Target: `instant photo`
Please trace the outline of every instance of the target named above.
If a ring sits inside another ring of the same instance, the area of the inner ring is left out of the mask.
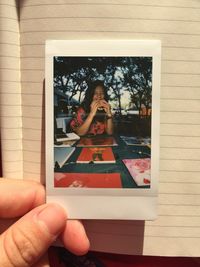
[[[68,40],[64,41],[48,40],[46,44],[46,75],[45,79],[46,109],[46,176],[47,202],[57,202],[66,208],[69,218],[88,219],[123,219],[152,220],[156,218],[156,209],[159,162],[159,138],[160,60],[161,46],[160,41],[154,40],[104,40],[84,40]]]

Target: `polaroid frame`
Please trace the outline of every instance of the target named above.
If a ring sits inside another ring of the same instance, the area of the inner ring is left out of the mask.
[[[160,117],[160,88],[161,42],[158,40],[46,40],[46,47],[45,70],[45,109],[46,117],[45,121],[46,129],[46,184],[47,202],[55,202],[60,204],[67,210],[68,218],[73,219],[117,219],[154,220],[157,216],[157,200],[158,188],[159,166],[159,139]],[[64,56],[68,57],[73,56],[91,56],[127,57],[132,57],[136,56],[140,57],[152,57],[152,107],[151,130],[151,187],[147,189],[124,188],[120,189],[84,188],[54,188],[54,154],[53,150],[54,142],[54,116],[53,112],[54,100],[53,94],[54,90],[53,76],[54,77],[53,61],[55,56]]]

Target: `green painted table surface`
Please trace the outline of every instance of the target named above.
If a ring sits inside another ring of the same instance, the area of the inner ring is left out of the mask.
[[[83,147],[77,147],[73,153],[64,165],[63,167],[55,172],[78,173],[120,173],[123,188],[140,188],[134,181],[128,170],[122,161],[124,159],[148,158],[149,158],[151,152],[148,146],[127,145],[119,136],[114,136],[118,146],[112,146],[113,153],[115,157],[116,163],[107,163],[103,164],[95,163],[75,163]],[[149,188],[149,186],[142,186],[142,188]]]

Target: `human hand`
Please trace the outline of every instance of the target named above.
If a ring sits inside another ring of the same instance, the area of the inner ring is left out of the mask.
[[[80,222],[76,220],[68,220],[65,212],[62,207],[56,204],[44,204],[45,200],[45,190],[41,184],[29,181],[12,180],[0,178],[0,260],[0,267],[28,267],[32,266],[37,267],[41,267],[48,266],[43,257],[50,245],[59,237],[63,243],[64,246],[72,252],[78,255],[86,253],[89,248],[89,243],[84,228]]]
[[[100,101],[99,100],[96,100],[92,101],[92,102],[90,106],[90,113],[92,116],[93,117],[94,117],[98,109],[98,108],[102,107]]]
[[[111,107],[109,103],[105,100],[101,100],[100,102],[101,108],[102,106],[107,115],[111,116]]]

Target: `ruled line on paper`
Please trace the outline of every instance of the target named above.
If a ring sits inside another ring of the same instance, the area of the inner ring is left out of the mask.
[[[137,33],[141,33],[136,31],[124,30],[68,30],[70,29],[64,30],[50,30],[52,31],[47,30],[43,30],[42,32],[41,28],[38,32],[38,30],[24,31],[22,29],[21,34],[25,34],[42,33],[68,33],[73,32],[80,33],[96,33],[94,32],[103,33]],[[153,31],[155,32],[146,31],[141,32],[145,34],[151,34],[168,35],[185,36],[200,36],[200,33],[183,33],[166,32],[161,32]]]
[[[6,6],[16,8],[16,5],[12,5],[7,3],[0,3],[0,6]]]
[[[194,137],[199,138],[200,136],[200,135],[194,135],[196,136],[192,135],[182,135],[178,134],[180,135],[170,134],[160,134],[161,137],[180,137],[193,138]]]
[[[19,148],[17,149],[13,148],[11,149],[5,148],[4,147],[3,152],[5,151],[6,152],[16,152],[21,151],[23,150]],[[19,139],[15,139],[17,140],[21,140],[21,138]],[[9,159],[9,161],[10,161],[10,160]]]
[[[44,56],[35,56],[31,55],[33,56],[22,56],[19,58],[24,59],[44,59]],[[30,46],[32,46],[31,44]]]
[[[181,171],[179,172],[175,170],[171,171],[167,171],[161,170],[160,173],[159,182],[163,183],[182,184],[199,184],[199,171],[194,172],[192,173],[191,171],[190,180],[188,177],[188,173],[184,171]],[[169,177],[170,175],[171,173],[173,176],[174,177]]]
[[[174,170],[164,169],[160,169],[160,171],[171,172],[180,173],[183,171],[179,170]],[[184,169],[184,173],[198,173],[196,174],[200,173],[200,171],[198,170],[187,170],[189,171],[185,170]]]
[[[11,130],[21,130],[21,126],[20,125],[17,127],[8,127],[6,126],[2,129]],[[21,121],[18,122],[21,124]]]
[[[2,79],[1,82],[7,82],[16,83],[20,83],[20,80],[6,80]]]
[[[185,63],[200,63],[200,60],[198,59],[194,60],[190,60],[176,59],[164,59],[163,58],[162,63],[168,62],[172,63],[170,62],[176,63],[180,63],[178,62]],[[175,48],[181,50],[182,47],[178,48]],[[199,47],[198,50],[200,51]],[[190,48],[189,48],[190,50],[192,49]],[[196,54],[196,51],[195,52]]]
[[[6,42],[8,43],[2,42],[0,42],[1,45],[7,45],[19,47],[19,45],[14,43],[10,43]],[[2,55],[0,56],[3,57]],[[6,56],[5,56],[4,57],[8,57]],[[20,58],[19,56],[18,58]]]
[[[2,137],[1,140],[4,141],[16,141],[21,140],[21,137],[16,138],[12,137],[14,138],[6,138]],[[19,130],[19,128],[16,129]],[[6,129],[6,128],[5,127],[5,129]]]
[[[106,2],[108,3],[102,2],[95,2],[97,3],[91,2],[80,2],[72,3],[74,2],[69,2],[67,3],[60,3],[54,4],[50,3],[38,4],[33,4],[23,5],[24,8],[34,7],[47,6],[59,6],[76,5],[83,5],[83,6],[87,5],[91,5],[108,6],[106,5],[113,6],[131,6],[152,7],[156,7],[171,8],[175,8],[182,9],[180,8],[187,9],[200,9],[199,4],[198,5],[190,6],[184,6],[166,5],[145,4],[137,3],[138,4],[130,3],[120,3]]]
[[[105,20],[131,20],[135,21],[139,20],[144,21],[154,21],[171,22],[175,22],[194,23],[199,23],[200,21],[200,20],[193,20],[175,19],[171,19],[153,18],[149,18],[129,17],[119,17],[111,16],[113,17],[93,16],[60,16],[58,17],[52,16],[50,17],[39,17],[27,18],[23,18],[19,21],[23,22],[27,21],[44,20],[54,20],[73,19],[92,19],[96,20],[100,19]]]
[[[40,171],[39,169],[37,172],[30,171],[25,169],[22,171],[27,174],[26,177],[27,177],[28,174],[33,174],[34,175],[34,174],[37,175],[38,177],[40,176],[44,176],[45,173]],[[40,175],[38,176],[38,175]]]
[[[160,160],[167,161],[173,161],[177,160],[183,162],[185,161],[198,162],[200,163],[200,159],[191,159],[177,158],[164,158],[160,157]]]
[[[2,31],[3,32],[5,33],[5,32],[9,33],[13,33],[19,35],[19,32],[17,31],[11,30],[7,30],[9,29],[5,30],[1,29],[0,31],[0,35]]]
[[[34,153],[38,155],[38,153],[41,157],[41,155],[44,156],[45,154],[45,152],[43,151],[31,151],[27,149],[23,149],[23,152],[26,153]],[[35,141],[34,139],[33,141]]]
[[[160,149],[166,149],[168,151],[171,149],[177,149],[181,151],[182,150],[195,150],[199,151],[200,148],[198,147],[192,147],[194,148],[188,147],[172,147],[164,146],[160,146]]]
[[[187,196],[200,196],[200,194],[198,193],[189,193],[175,192],[159,192],[159,194],[160,196],[165,195],[172,195]]]
[[[186,122],[188,123],[180,122],[161,122],[160,125],[166,126],[164,125],[169,126],[173,125],[184,126],[189,126],[187,127],[195,126],[199,126],[200,124],[200,123],[194,123]],[[200,114],[200,112],[198,113],[199,112],[194,112],[192,113],[199,114]],[[192,112],[188,112],[189,114]],[[175,113],[174,111],[173,113]]]
[[[14,21],[18,23],[18,19],[12,17],[2,16],[1,15],[1,19],[5,19]]]
[[[186,75],[195,76],[197,75],[198,77],[200,75],[200,71],[199,73],[183,73],[177,72],[179,73],[169,72],[163,72],[160,74],[165,75],[181,75],[188,76]]]
[[[9,158],[8,160],[4,159],[4,163],[10,163],[12,161],[14,163],[21,162],[22,160],[23,159],[18,159],[14,160],[16,159],[11,159]],[[21,151],[19,150],[15,150],[15,152],[18,151],[21,153]]]
[[[1,104],[2,107],[5,107],[3,106],[8,107],[13,107],[13,106],[13,104]],[[15,104],[14,106],[17,107],[21,107],[21,105],[19,104]],[[12,93],[14,94],[10,94],[12,95],[16,95],[16,93]]]
[[[172,203],[174,204],[164,203],[160,203],[159,201],[159,206],[163,206],[163,207],[167,206],[171,206],[184,207],[200,207],[200,204],[180,204]],[[173,214],[172,216],[174,216]]]
[[[178,113],[191,114],[196,114],[200,113],[200,112],[196,111],[188,110],[189,111],[180,110],[182,109],[177,110],[173,110],[161,109],[161,114],[166,113],[171,113],[171,115],[174,114]],[[184,101],[184,99],[170,99],[173,100]],[[168,98],[162,98],[162,100],[171,100]],[[200,99],[191,99],[189,100],[193,100],[195,101]]]
[[[0,58],[3,59],[12,58],[16,59],[20,59],[20,56],[8,55],[0,55]]]
[[[180,185],[185,184],[190,184],[188,185],[192,184],[195,185],[195,184],[199,185],[200,183],[200,182],[191,182],[193,181],[190,182],[180,181],[180,179],[176,181],[170,182],[167,180],[163,181],[163,179],[160,179],[160,183],[163,184],[170,184],[168,183],[175,184],[182,184]],[[198,174],[198,171],[197,172]]]
[[[181,115],[182,114],[192,114],[190,115],[199,114],[200,112],[200,111],[194,111],[190,110],[192,111],[178,110],[161,110],[161,112],[162,114],[167,113],[171,114],[171,116],[174,112],[176,115],[176,113]],[[175,98],[160,98],[163,100],[181,100],[185,101],[184,97],[183,99],[181,98],[177,98],[173,97]],[[193,99],[189,99],[187,100],[197,101],[195,100],[200,100],[200,99],[196,98],[191,98]]]
[[[6,71],[11,71],[20,72],[18,68],[13,68],[9,67],[11,68],[6,67],[2,68],[4,67],[0,67],[0,71],[3,71],[1,70]]]
[[[42,69],[41,66],[36,66],[36,68],[30,67],[32,68],[22,68],[22,71],[39,71],[44,72],[45,71],[43,67]],[[44,65],[44,61],[43,61],[39,64],[43,66]]]
[[[175,214],[177,215],[171,214],[159,214],[159,217],[175,217],[177,218],[188,217],[187,213],[186,215],[182,214],[180,215]],[[191,214],[193,215],[189,215],[190,219],[195,218],[200,218],[200,215]],[[186,227],[186,228],[190,227],[199,228],[199,225],[197,226],[188,225],[190,226],[181,225],[177,226],[180,227]],[[150,225],[153,227],[157,226],[162,227],[162,226],[163,225],[159,225],[158,224],[154,225]],[[164,225],[163,226],[164,227],[175,227],[170,225],[169,226],[165,225]],[[200,205],[199,206],[200,208]]]
[[[17,81],[9,80],[1,80],[1,82],[8,82],[15,83],[19,83],[19,81],[15,80]],[[33,84],[36,83],[36,84],[39,83],[43,83],[40,81],[25,81],[23,82],[29,83],[29,82]]]

